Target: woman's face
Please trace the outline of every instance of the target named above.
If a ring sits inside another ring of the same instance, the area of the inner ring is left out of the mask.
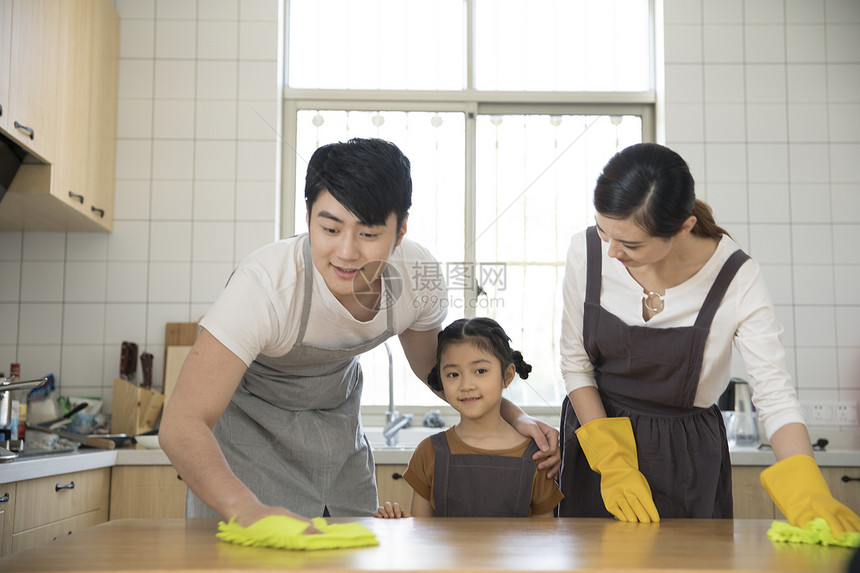
[[[617,219],[604,216],[598,213],[595,217],[598,233],[601,239],[609,244],[609,256],[616,259],[628,268],[637,268],[658,262],[667,256],[671,250],[674,242],[673,238],[666,239],[652,236],[630,219]]]

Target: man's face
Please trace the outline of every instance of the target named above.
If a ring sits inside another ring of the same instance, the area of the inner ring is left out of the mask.
[[[397,217],[394,212],[390,213],[384,224],[374,226],[362,224],[357,217],[333,197],[329,192],[324,190],[318,195],[307,216],[309,230],[311,255],[314,265],[323,277],[328,288],[349,311],[355,308],[376,308],[381,284],[381,274],[394,248],[400,244],[406,232],[406,222],[397,230]]]

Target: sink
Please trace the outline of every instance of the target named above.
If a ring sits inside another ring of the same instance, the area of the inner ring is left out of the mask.
[[[387,446],[383,434],[383,427],[379,426],[364,427],[364,431],[373,450],[412,450],[426,437],[445,430],[445,428],[428,428],[419,426],[406,428],[399,431],[399,444],[396,446]]]

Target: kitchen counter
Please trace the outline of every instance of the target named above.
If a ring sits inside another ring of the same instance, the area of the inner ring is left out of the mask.
[[[132,446],[111,450],[103,450],[88,448],[81,448],[75,452],[19,459],[8,462],[0,463],[0,483],[7,483],[77,471],[122,465],[170,465],[170,461],[162,450]],[[746,449],[737,448],[731,452],[732,464],[738,466],[769,466],[775,461],[771,450]],[[860,452],[851,450],[835,450],[815,453],[815,457],[820,466],[860,467]],[[404,446],[402,447],[382,447],[374,448],[374,456],[377,464],[407,464],[415,447]]]
[[[330,520],[334,521],[357,521],[374,531],[380,543],[378,547],[305,552],[239,546],[218,541],[215,536],[217,519],[121,520],[108,522],[60,539],[45,546],[0,559],[0,571],[33,572],[229,571],[234,572],[278,570],[359,571],[601,571],[614,570],[643,571],[670,570],[701,571],[778,571],[782,572],[845,571],[853,552],[845,548],[772,543],[765,534],[771,522],[767,520],[665,520],[658,524],[629,524],[607,519],[573,519],[481,518],[380,520],[371,518]]]

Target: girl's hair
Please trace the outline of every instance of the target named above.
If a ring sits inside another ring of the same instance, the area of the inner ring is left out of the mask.
[[[512,350],[509,344],[510,339],[500,325],[490,318],[478,317],[469,319],[459,319],[450,324],[438,334],[437,343],[436,362],[428,377],[428,385],[433,389],[439,391],[443,390],[439,369],[442,353],[447,346],[457,343],[468,342],[483,350],[492,354],[500,361],[503,372],[510,363],[515,366],[516,371],[522,379],[527,379],[532,367],[524,361],[522,354],[518,351]]]
[[[691,232],[697,236],[718,239],[728,233],[716,224],[710,206],[695,197],[694,181],[687,164],[680,155],[668,148],[654,143],[641,143],[623,149],[610,159],[598,178],[594,193],[594,205],[597,212],[604,216],[616,219],[631,219],[651,236],[665,238],[673,237],[692,214],[698,220]]]

